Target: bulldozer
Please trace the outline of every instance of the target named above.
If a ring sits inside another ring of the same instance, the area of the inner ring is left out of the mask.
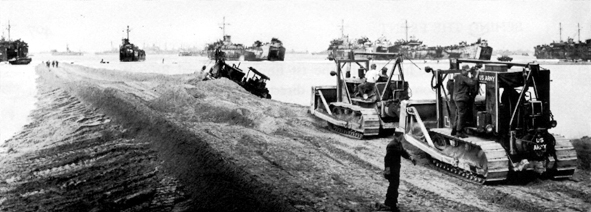
[[[574,174],[577,164],[577,155],[570,141],[562,137],[551,134],[549,130],[557,125],[550,107],[550,70],[542,68],[536,63],[522,63],[500,62],[484,60],[450,58],[450,70],[436,70],[426,67],[426,71],[432,74],[431,86],[435,92],[435,100],[406,100],[401,102],[399,126],[396,133],[409,143],[426,153],[435,166],[477,183],[488,183],[498,181],[505,181],[523,173],[533,173],[537,176],[544,175],[551,178],[570,178]],[[467,138],[452,136],[451,131],[456,116],[454,103],[445,85],[452,75],[460,73],[460,64],[473,64],[476,68],[484,66],[478,77],[478,82],[474,89],[477,93],[474,98],[466,129]]]
[[[327,122],[329,129],[350,137],[359,139],[392,133],[398,125],[401,101],[409,99],[411,95],[408,82],[404,78],[401,64],[403,60],[401,55],[389,53],[352,53],[349,57],[342,59],[334,59],[337,71],[331,71],[331,75],[336,77],[336,85],[324,86],[312,86],[310,113]],[[365,74],[369,69],[371,56],[375,55],[393,57],[384,67],[393,62],[392,67],[389,72],[381,75],[376,83],[366,83]],[[355,59],[355,55],[361,55],[364,57]]]
[[[261,98],[271,99],[272,97],[266,85],[270,78],[256,69],[250,66],[246,72],[240,68],[240,64],[236,65],[234,64],[230,65],[225,62],[226,58],[225,53],[218,48],[215,53],[215,65],[211,69],[203,80],[208,80],[217,79],[223,77],[227,78],[233,81],[242,87],[247,91]]]

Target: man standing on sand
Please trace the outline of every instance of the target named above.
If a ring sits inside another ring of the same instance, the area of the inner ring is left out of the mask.
[[[469,69],[469,65],[464,65],[461,69],[461,74],[456,74],[454,77],[453,95],[453,99],[456,105],[456,117],[452,130],[451,135],[463,138],[467,137],[464,131],[464,127],[468,118],[467,114],[471,96],[470,93],[470,89],[474,86],[478,84],[478,79],[479,71],[475,70],[476,73],[471,77],[473,78],[468,77]]]
[[[58,61],[55,61],[55,66],[57,69],[59,62]]]
[[[387,151],[386,155],[384,159],[385,169],[383,173],[384,177],[389,181],[389,184],[386,195],[386,199],[383,206],[379,207],[381,211],[398,211],[397,205],[398,191],[400,180],[401,157],[405,158],[409,160],[416,166],[416,161],[403,147],[401,142],[402,136],[399,137],[395,137],[387,146]]]

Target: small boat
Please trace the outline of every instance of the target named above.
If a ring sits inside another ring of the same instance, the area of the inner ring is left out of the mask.
[[[32,58],[26,57],[20,57],[18,58],[14,58],[8,61],[11,65],[25,65],[29,64],[32,60]]]
[[[507,62],[513,61],[511,60],[514,59],[506,55],[504,55],[502,56],[497,58],[498,61],[502,61]]]

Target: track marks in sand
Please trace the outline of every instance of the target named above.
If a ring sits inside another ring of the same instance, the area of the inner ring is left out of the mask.
[[[155,158],[155,154],[148,144],[132,137],[125,138],[126,130],[110,123],[110,119],[80,101],[65,91],[41,83],[38,107],[32,114],[33,122],[14,138],[8,141],[5,148],[11,149],[0,157],[0,210],[16,211],[47,210],[49,211],[130,210],[171,211],[184,197],[178,189],[178,183],[175,179],[162,175]]]

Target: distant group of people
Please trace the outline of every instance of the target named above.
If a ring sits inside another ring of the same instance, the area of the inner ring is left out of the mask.
[[[51,61],[46,61],[45,63],[48,68],[51,67],[57,67],[59,66],[59,62],[57,61],[53,61],[49,62]]]

